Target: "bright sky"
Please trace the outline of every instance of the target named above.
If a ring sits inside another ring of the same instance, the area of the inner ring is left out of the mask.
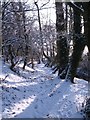
[[[49,3],[42,7],[43,9],[43,10],[40,10],[40,12],[41,22],[43,19],[43,22],[49,21],[49,19],[51,19],[53,23],[54,21],[54,24],[56,20],[56,16],[55,11],[56,13],[55,8],[55,3],[54,5],[55,1],[56,0],[50,0],[50,1]],[[29,0],[27,1],[29,2],[31,7],[34,7],[34,9],[37,9],[35,5],[34,6],[34,1],[39,1],[37,3],[39,7],[39,8],[44,4],[48,2],[49,0]],[[36,14],[37,16],[37,11],[35,12]],[[47,8],[49,9],[45,9],[43,8]],[[54,7],[52,8],[49,7]]]

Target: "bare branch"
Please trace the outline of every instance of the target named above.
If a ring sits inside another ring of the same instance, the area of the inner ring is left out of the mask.
[[[28,10],[24,10],[24,12],[33,11],[37,11],[37,9],[26,9]],[[48,7],[44,8],[40,8],[39,10],[47,9],[56,8],[54,7]],[[14,9],[14,10],[10,12],[21,12],[23,11],[17,10]],[[9,13],[9,12],[8,11],[8,13]]]
[[[5,9],[6,9],[9,4],[10,4],[10,0],[9,1],[5,3],[5,1],[3,5],[2,3],[2,8]]]
[[[40,9],[46,5],[51,1],[49,0],[41,6]]]
[[[68,5],[74,9],[74,10],[78,11],[78,12],[83,14],[84,10],[79,7],[75,4],[71,2],[67,2],[67,6]]]

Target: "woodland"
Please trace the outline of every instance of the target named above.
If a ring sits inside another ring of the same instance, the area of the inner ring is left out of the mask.
[[[77,84],[75,78],[82,79],[88,84],[88,94],[85,105],[84,110],[84,111],[86,115],[86,119],[90,119],[90,93],[89,95],[90,89],[90,2],[77,2],[73,1],[67,2],[62,2],[53,1],[51,4],[51,0],[44,0],[46,1],[38,0],[32,0],[32,3],[30,0],[24,1],[23,2],[20,0],[14,1],[7,0],[9,1],[5,1],[1,2],[1,11],[0,16],[2,25],[1,26],[1,45],[0,47],[1,51],[2,65],[7,64],[9,65],[9,70],[10,70],[18,76],[21,77],[20,70],[25,71],[28,67],[34,70],[36,69],[36,65],[39,65],[44,64],[44,67],[48,67],[47,68],[52,70],[52,75],[56,75],[60,81],[64,79],[65,81],[71,83],[69,84],[73,85]],[[44,17],[44,13],[41,14],[41,12],[48,9],[54,9],[55,13],[55,15],[56,21],[53,21],[50,17],[50,15],[54,15],[53,14],[52,10],[51,10],[49,15],[47,12],[47,17]],[[7,79],[9,74],[7,71],[8,75],[1,79],[2,83]],[[87,47],[88,51],[84,53],[85,49]],[[22,66],[19,70],[19,64],[22,64]],[[25,76],[24,79],[26,79]],[[3,75],[3,70],[2,73]]]

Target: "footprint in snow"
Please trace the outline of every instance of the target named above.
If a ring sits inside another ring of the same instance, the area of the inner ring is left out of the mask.
[[[37,105],[33,108],[37,109],[38,107],[38,105]]]
[[[11,113],[14,114],[15,114],[15,112]]]

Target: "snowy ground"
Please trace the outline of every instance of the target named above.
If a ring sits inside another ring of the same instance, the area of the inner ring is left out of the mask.
[[[82,108],[82,103],[83,103],[86,96],[88,90],[87,83],[86,81],[75,78],[75,80],[76,84],[72,84],[63,80],[58,79],[57,74],[52,74],[52,70],[51,69],[44,66],[44,64],[40,64],[35,66],[35,69],[31,69],[30,67],[26,67],[26,70],[23,71],[21,68],[22,67],[22,63],[21,66],[20,64],[18,69],[20,70],[20,76],[14,73],[10,70],[8,65],[3,63],[2,66],[2,73],[0,73],[0,77],[2,80],[2,91],[3,89],[2,96],[2,117],[5,118],[14,118],[12,117],[19,118],[83,118],[83,116],[81,112],[80,111]],[[3,80],[5,77],[6,75],[6,79],[4,80]]]

